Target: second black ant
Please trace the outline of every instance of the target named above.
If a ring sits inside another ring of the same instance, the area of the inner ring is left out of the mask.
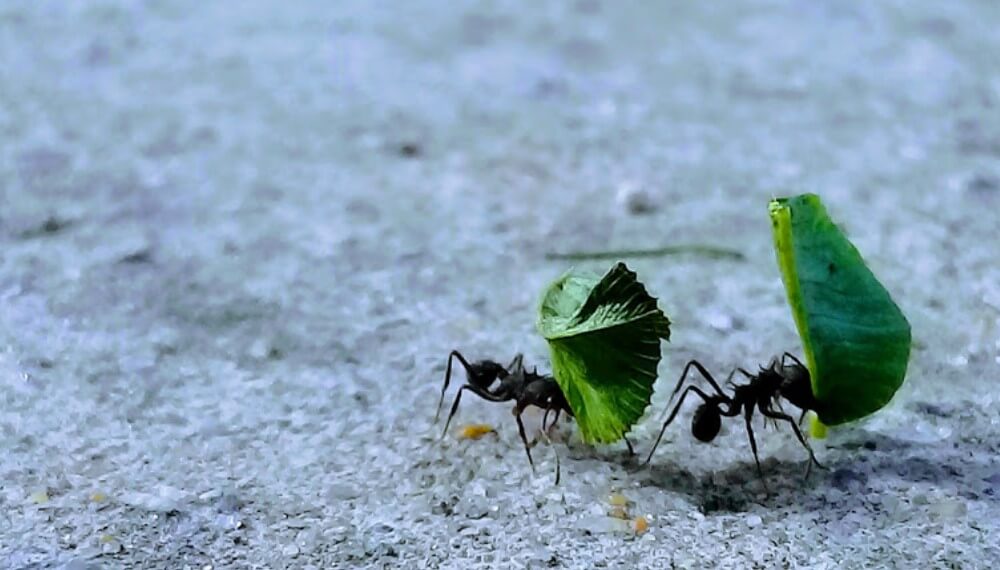
[[[762,366],[757,374],[753,374],[739,367],[729,374],[726,384],[732,388],[732,394],[727,394],[702,364],[694,359],[687,363],[671,396],[670,402],[679,394],[692,367],[710,384],[714,391],[711,395],[695,385],[688,385],[663,425],[646,461],[650,461],[667,428],[675,418],[688,395],[694,393],[702,399],[702,403],[693,414],[691,427],[692,433],[701,442],[709,442],[715,439],[721,429],[721,418],[743,415],[758,474],[764,483],[764,478],[759,459],[757,445],[751,422],[755,409],[772,422],[785,421],[791,426],[798,440],[808,451],[810,458],[809,469],[813,463],[822,468],[799,426],[807,411],[819,409],[819,404],[812,392],[809,369],[794,356],[787,352],[779,359],[774,357],[767,367]],[[798,422],[782,410],[779,398],[783,398],[803,411]],[[750,380],[748,384],[734,385],[731,378],[738,372]]]

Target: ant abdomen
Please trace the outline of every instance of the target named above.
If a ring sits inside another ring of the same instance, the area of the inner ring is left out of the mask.
[[[717,406],[706,402],[699,406],[693,415],[691,428],[693,436],[703,442],[709,442],[715,439],[721,428],[721,415]]]

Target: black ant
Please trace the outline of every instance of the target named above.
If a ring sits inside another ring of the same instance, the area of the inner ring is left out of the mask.
[[[523,355],[517,354],[506,368],[491,359],[470,363],[456,350],[450,353],[440,399],[435,417],[435,423],[438,419],[451,376],[453,359],[457,359],[466,370],[467,382],[458,390],[443,431],[442,438],[446,434],[451,421],[457,412],[463,391],[468,390],[486,400],[493,402],[515,401],[513,412],[533,473],[535,468],[521,415],[528,406],[535,406],[544,410],[541,423],[542,434],[547,438],[548,431],[558,420],[561,413],[565,412],[568,416],[573,417],[573,413],[556,380],[551,376],[537,374],[537,367],[529,371],[523,366]],[[559,480],[559,466],[557,457],[556,484]],[[556,413],[550,425],[548,419],[551,412]]]
[[[703,442],[711,442],[720,432],[722,417],[737,417],[742,411],[758,474],[763,482],[764,478],[751,422],[755,407],[767,419],[772,420],[777,425],[777,420],[786,421],[791,425],[798,440],[808,451],[810,457],[806,477],[813,463],[822,468],[798,426],[807,411],[819,409],[819,404],[812,392],[809,369],[794,356],[787,352],[779,359],[774,357],[767,367],[761,367],[755,376],[741,367],[731,372],[726,382],[733,390],[732,396],[727,395],[708,371],[695,359],[687,363],[671,396],[670,401],[676,398],[692,366],[714,387],[715,395],[710,395],[694,385],[688,385],[663,425],[646,461],[650,461],[667,427],[675,418],[689,393],[695,392],[703,401],[693,415],[691,427],[693,436]],[[782,410],[779,398],[783,398],[803,411],[797,422]],[[749,379],[749,384],[734,385],[731,380],[737,371]],[[785,359],[789,359],[794,362],[788,365]]]

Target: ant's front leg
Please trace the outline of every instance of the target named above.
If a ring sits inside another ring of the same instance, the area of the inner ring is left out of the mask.
[[[508,401],[512,398],[506,396],[506,394],[490,392],[488,389],[482,388],[468,384],[464,384],[458,391],[442,433],[441,438],[443,438],[447,433],[450,423],[457,412],[463,391],[468,390],[486,400],[493,402],[501,402]]]
[[[795,356],[789,352],[783,352],[781,363],[782,366],[785,366],[785,358],[790,359],[796,363],[796,364],[805,368],[805,365]]]
[[[775,421],[779,420],[788,422],[792,427],[796,436],[799,441],[808,451],[810,457],[809,470],[811,466],[814,462],[819,468],[825,468],[816,458],[813,450],[792,417],[787,414],[762,407],[760,409],[763,415]],[[809,471],[807,471],[806,478],[809,474]]]
[[[553,406],[551,402],[546,407],[541,420],[541,435],[553,450],[556,461],[556,468],[555,485],[558,485],[561,479],[561,468],[559,454],[554,445],[550,437],[549,432],[555,425],[562,410],[558,407]],[[547,423],[548,416],[554,409],[555,415],[551,424]],[[529,457],[530,460],[530,452]]]
[[[453,359],[457,358],[468,373],[470,365],[460,352],[453,350],[449,355],[447,363],[446,372],[435,416],[435,423],[438,421],[444,398],[451,379]]]

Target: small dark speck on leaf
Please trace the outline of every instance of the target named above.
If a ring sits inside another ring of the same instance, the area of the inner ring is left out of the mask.
[[[869,440],[870,441],[866,441],[861,445],[866,449],[872,451],[877,449],[877,445],[876,442]]]
[[[835,264],[831,262],[831,263],[828,264],[828,271],[830,275],[832,275],[837,272],[837,268]]]

